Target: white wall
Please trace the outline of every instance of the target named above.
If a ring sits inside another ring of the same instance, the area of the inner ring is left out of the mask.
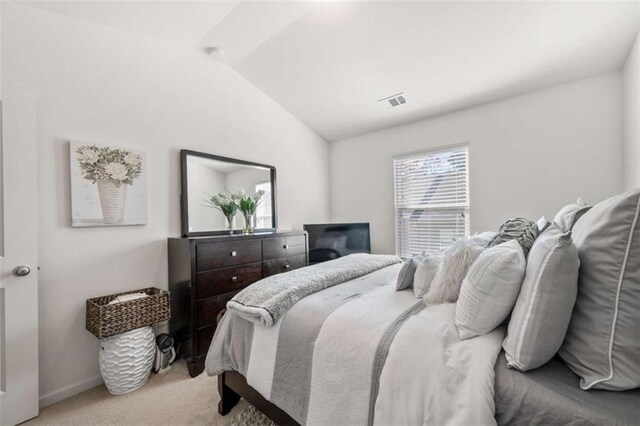
[[[331,201],[333,221],[371,221],[372,251],[377,252],[395,252],[394,219],[394,201],[392,156],[468,142],[470,161],[470,216],[472,232],[497,229],[502,222],[511,217],[522,216],[536,219],[543,215],[551,219],[560,207],[580,196],[592,203],[623,190],[622,153],[622,101],[620,73],[612,73],[442,116],[331,143]]]
[[[3,2],[0,2],[0,77],[1,79],[2,59],[2,39],[3,27],[2,23],[3,9]],[[4,203],[3,186],[4,185],[0,184],[0,223],[4,223]],[[0,227],[0,255],[4,257],[4,231],[3,227]],[[0,131],[0,176],[3,176],[2,145],[2,132]],[[2,84],[0,84],[0,102],[4,99],[2,91]],[[2,115],[0,109],[0,120]],[[1,123],[0,124],[0,129],[2,128]]]
[[[624,154],[625,162],[624,166],[625,174],[625,188],[628,189],[640,187],[640,35],[639,33],[624,66],[622,73],[623,77],[624,121]]]
[[[98,340],[84,329],[86,298],[152,285],[167,288],[167,259],[166,238],[179,236],[179,149],[186,148],[277,166],[279,222],[282,228],[300,228],[304,222],[322,222],[328,219],[329,183],[328,168],[329,148],[326,142],[229,68],[196,50],[190,50],[104,27],[85,23],[16,4],[3,2],[4,68],[8,82],[28,86],[37,100],[39,236],[40,280],[40,375],[41,402],[46,404],[99,383]],[[69,159],[67,142],[71,139],[100,143],[111,143],[147,151],[149,167],[149,222],[147,226],[71,229],[70,224]]]

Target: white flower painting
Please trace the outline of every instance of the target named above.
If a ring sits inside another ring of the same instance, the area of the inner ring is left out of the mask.
[[[138,225],[147,224],[147,194],[145,154],[134,150],[110,146],[71,142],[70,150],[72,212],[72,226],[77,227],[100,226]]]

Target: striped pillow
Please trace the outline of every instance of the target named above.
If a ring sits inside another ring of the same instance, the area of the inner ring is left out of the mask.
[[[507,220],[500,228],[498,232],[489,243],[487,247],[493,247],[513,239],[517,240],[523,250],[523,251],[526,258],[533,243],[539,234],[539,230],[536,222],[523,218],[515,218]]]
[[[512,240],[505,243],[486,250],[473,263],[464,279],[455,312],[455,322],[458,332],[458,336],[462,340],[489,333],[503,322],[508,316],[516,302],[525,273],[526,261],[521,248],[517,241]]]

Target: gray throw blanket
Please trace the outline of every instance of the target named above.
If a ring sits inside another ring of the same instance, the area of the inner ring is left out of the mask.
[[[321,263],[289,272],[268,277],[251,285],[240,292],[227,303],[227,308],[248,321],[270,327],[297,302],[304,297],[322,290],[365,275],[385,267],[401,262],[399,257],[392,255],[353,254],[332,261]]]

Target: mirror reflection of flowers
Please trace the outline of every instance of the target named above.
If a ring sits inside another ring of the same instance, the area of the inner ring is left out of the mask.
[[[204,201],[204,206],[207,207],[216,209],[222,212],[226,218],[228,223],[228,229],[231,234],[233,231],[233,219],[238,210],[237,200],[234,194],[230,193],[226,194],[220,193],[216,195],[207,194],[207,197]]]
[[[252,233],[254,229],[254,215],[257,208],[264,200],[265,190],[259,190],[252,196],[246,195],[242,189],[241,191],[231,194],[236,197],[239,210],[241,211],[245,219],[245,224],[244,233]]]
[[[141,176],[142,170],[142,160],[141,156],[126,150],[106,147],[92,146],[83,146],[77,149],[77,157],[82,175],[86,180],[91,180],[94,184],[99,181],[110,181],[117,187],[123,184],[133,185],[134,180]]]
[[[253,215],[259,205],[263,202],[263,198],[265,194],[265,190],[258,190],[253,196],[249,196],[245,194],[244,190],[240,190],[230,194],[236,201],[239,209],[243,214],[247,215]]]

